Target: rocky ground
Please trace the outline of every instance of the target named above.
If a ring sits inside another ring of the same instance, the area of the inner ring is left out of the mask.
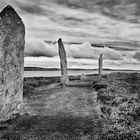
[[[25,78],[24,83],[24,109],[23,111],[24,115],[17,115],[15,119],[12,119],[6,122],[1,123],[0,128],[0,138],[4,140],[71,140],[127,140],[129,139],[134,140],[140,138],[140,74],[134,73],[130,74],[122,73],[113,73],[108,75],[104,75],[102,78],[97,76],[98,75],[87,76],[80,80],[79,77],[70,77],[70,83],[76,84],[69,87],[62,87],[59,82],[60,82],[58,77],[52,78]],[[90,82],[89,86],[83,86],[84,83]],[[83,84],[78,84],[78,80],[81,83]]]

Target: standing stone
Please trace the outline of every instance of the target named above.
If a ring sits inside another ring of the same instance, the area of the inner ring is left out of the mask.
[[[0,121],[4,121],[7,120],[13,116],[14,114],[19,112],[22,106],[23,98],[23,84],[24,64],[24,49],[25,39],[24,41],[25,33],[25,28],[23,23],[21,19],[16,12],[11,6],[6,6],[0,14]]]
[[[62,41],[61,38],[58,40],[59,52],[60,59],[61,71],[61,82],[64,86],[68,81],[67,67],[67,63],[66,52]]]
[[[87,79],[87,76],[83,74],[80,75],[80,80],[84,81],[85,80]]]
[[[102,74],[103,66],[103,56],[104,55],[100,54],[99,61],[99,76],[103,75]]]

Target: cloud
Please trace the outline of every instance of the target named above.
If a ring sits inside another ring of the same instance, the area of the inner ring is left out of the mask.
[[[102,53],[104,55],[104,59],[117,60],[122,60],[123,58],[121,54],[119,54],[119,52],[109,48],[98,48],[92,47],[90,43],[86,42],[87,43],[79,44],[71,44],[73,45],[64,44],[67,53],[67,57],[70,57],[80,59],[98,59],[99,55]],[[25,54],[27,56],[42,56],[51,57],[58,56],[58,45],[56,44],[51,44],[45,43],[45,42],[35,38],[30,38],[30,39],[26,41]]]
[[[132,40],[139,41],[140,32],[139,25],[140,24],[134,23],[125,22],[111,18],[105,15],[94,7],[96,5],[108,7],[108,4],[112,3],[114,7],[115,6],[122,6],[121,0],[116,3],[111,0],[104,2],[100,0],[92,1],[94,0],[79,0],[77,1],[71,0],[23,0],[25,1],[20,0],[0,0],[0,6],[1,8],[8,4],[10,4],[15,7],[22,17],[26,27],[26,32],[29,37],[34,37],[39,38],[43,40],[55,40],[59,37],[63,37],[65,40],[70,41],[85,42],[89,42],[93,43],[96,42],[101,43],[99,42],[118,41],[124,41],[131,42]],[[124,2],[127,6],[132,3],[139,5],[137,1],[132,2],[128,2],[125,0]],[[129,10],[129,8],[125,8],[122,12]],[[126,16],[131,19],[135,15],[131,15],[133,16]],[[116,13],[114,8],[114,10],[112,14]],[[102,10],[107,8],[101,8]],[[89,10],[93,8],[95,10]],[[119,15],[119,10],[117,12]],[[131,10],[131,5],[130,8]],[[108,14],[109,15],[110,11]]]
[[[70,53],[71,57],[76,58],[84,58],[91,59],[95,59],[99,56],[100,50],[95,48],[91,47],[91,44],[87,42],[85,43],[84,43],[80,45],[70,45],[69,44],[68,49]]]
[[[19,6],[20,10],[21,10],[28,13],[35,14],[43,15],[44,13],[44,11],[39,7],[35,5],[36,6],[31,6],[27,5],[29,6],[21,5]]]
[[[140,52],[136,52],[133,57],[139,61],[140,61]]]
[[[26,40],[25,49],[25,55],[28,56],[41,56],[52,57],[57,55],[57,53],[56,46],[47,44],[44,42],[40,40],[34,38],[33,40],[33,38],[29,40]]]
[[[25,57],[25,66],[29,66],[30,68],[30,66],[33,67],[31,66],[37,67],[54,68],[60,68],[60,60],[58,56],[56,57],[51,57],[53,58],[47,57]],[[129,60],[129,62],[125,60],[121,61],[123,60],[109,60],[105,59],[103,62],[103,67],[106,68],[111,69],[115,69],[132,70],[139,70],[140,68],[140,62],[136,61],[137,60],[130,62]],[[98,67],[98,61],[94,59],[76,59],[69,57],[68,58],[68,68],[89,69],[97,69]]]
[[[106,4],[111,2],[102,2],[102,4],[99,4],[100,0],[95,1],[89,0],[85,1],[81,0],[76,1],[70,0],[23,0],[25,1],[19,0],[0,0],[0,7],[1,9],[8,4],[13,5],[22,18],[25,24],[26,30],[26,34],[27,38],[32,37],[43,40],[47,40],[56,41],[60,36],[67,41],[80,42],[103,43],[117,41],[126,42],[139,41],[139,37],[140,33],[139,24],[135,23],[124,22],[122,21],[116,20],[105,15],[100,12],[96,11],[96,7],[93,11],[89,10],[85,10],[97,4],[102,5]],[[74,5],[78,5],[74,8],[73,7]],[[80,8],[77,8],[79,4]],[[129,48],[133,48],[130,45]]]
[[[102,53],[104,55],[104,59],[117,60],[122,60],[123,58],[121,54],[120,55],[119,51],[116,51],[112,49],[106,47],[102,48],[92,47],[90,43],[89,42],[85,42],[87,43],[84,43],[80,45],[70,45],[69,44],[68,49],[70,53],[71,57],[75,58],[79,58],[83,59],[81,58],[92,59],[98,59],[99,55]]]
[[[104,2],[101,4],[97,3],[102,0],[92,1],[94,0],[80,0],[76,1],[72,0],[0,0],[0,9],[2,10],[5,6],[9,4],[13,6],[20,15],[25,23],[26,31],[26,41],[25,56],[42,56],[54,58],[56,56],[58,56],[58,51],[57,44],[47,44],[42,40],[52,41],[56,41],[60,37],[66,42],[82,43],[84,44],[78,45],[70,45],[64,44],[67,52],[67,56],[72,58],[77,61],[83,61],[83,59],[89,60],[97,60],[101,52],[104,54],[104,59],[109,60],[118,64],[122,64],[121,62],[126,63],[126,60],[130,62],[131,64],[135,63],[136,59],[139,60],[139,52],[134,55],[135,61],[131,61],[133,58],[132,54],[129,54],[129,47],[131,51],[131,49],[138,50],[140,42],[139,36],[140,36],[140,27],[138,23],[132,20],[134,16],[131,10],[136,7],[130,4],[130,12],[126,13],[126,16],[121,14],[125,11],[129,11],[129,8],[121,10],[123,7],[119,4],[120,7],[116,7],[118,8],[113,10],[111,15],[113,15],[117,12],[117,18],[120,13],[122,17],[127,17],[128,19],[124,21],[120,20],[116,20],[116,18],[112,18],[109,16],[110,12],[104,14],[102,11],[97,11],[100,9],[93,8],[93,5],[100,5],[105,6]],[[112,43],[112,48],[119,48],[118,51],[113,49],[107,48],[99,48],[91,47],[90,43],[83,43],[84,42],[91,42],[92,44],[97,43],[105,44]],[[119,45],[117,42],[124,42]],[[127,53],[125,48],[128,48]],[[127,22],[131,20],[131,23]],[[114,10],[117,10],[115,13]],[[128,5],[125,7],[129,7]],[[112,42],[116,42],[113,44]],[[130,42],[134,42],[133,44]]]
[[[106,48],[101,49],[102,54],[104,54],[104,58],[106,59],[115,60],[122,60],[123,59],[121,54],[119,52],[109,48],[105,47]]]

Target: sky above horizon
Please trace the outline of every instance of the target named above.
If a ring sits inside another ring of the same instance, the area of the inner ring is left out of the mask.
[[[140,0],[23,0],[0,0],[0,7],[1,11],[6,5],[12,5],[16,10],[21,17],[25,25],[26,29],[26,35],[25,58],[25,66],[37,66],[51,68],[49,67],[55,68],[59,67],[58,50],[57,43],[54,43],[61,37],[65,44],[65,48],[67,53],[68,59],[68,68],[97,68],[97,60],[101,52],[104,54],[104,68],[125,69],[135,69],[140,70],[140,9]],[[105,46],[104,48],[94,47],[93,48],[92,44],[101,44]],[[108,48],[109,45],[112,48]]]

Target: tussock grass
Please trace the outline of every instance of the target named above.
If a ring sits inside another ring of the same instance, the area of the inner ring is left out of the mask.
[[[102,118],[105,126],[103,132],[102,139],[121,140],[127,140],[131,139],[132,140],[136,140],[140,138],[140,110],[139,112],[140,106],[140,74],[136,73],[128,73],[130,74],[122,73],[112,73],[114,74],[110,74],[103,78],[97,81],[93,85],[98,92],[97,98],[101,105]]]

